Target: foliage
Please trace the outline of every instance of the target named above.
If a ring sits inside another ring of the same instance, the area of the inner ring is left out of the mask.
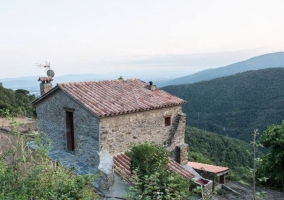
[[[213,164],[215,164],[212,160],[211,161],[209,156],[209,158],[207,157],[203,154],[199,152],[194,151],[190,149],[188,153],[188,160],[190,161],[202,163],[211,164],[215,165]]]
[[[265,130],[268,125],[281,122],[284,115],[284,78],[284,68],[270,68],[254,71],[249,71],[230,76],[214,79],[214,80],[198,82],[193,84],[177,85],[163,87],[162,89],[187,101],[182,110],[187,114],[187,125],[243,140],[247,142],[251,142],[251,134],[256,128],[261,132]]]
[[[10,110],[14,117],[15,116],[20,116],[35,117],[35,109],[33,105],[30,103],[37,98],[33,95],[29,95],[29,91],[21,89],[14,91],[10,89],[7,89],[1,86],[0,87],[0,110]]]
[[[14,127],[18,125],[14,122],[12,125],[14,136],[9,136],[1,135],[1,137],[6,137],[7,141],[10,141],[9,137],[13,137],[16,138],[16,143],[8,151],[0,152],[0,199],[21,199],[25,200],[34,199],[51,199],[67,200],[71,199],[75,200],[84,199],[98,199],[96,194],[91,189],[90,184],[94,179],[94,177],[90,175],[79,176],[75,175],[72,169],[67,169],[60,165],[60,163],[50,161],[47,156],[46,148],[35,151],[32,151],[25,145],[28,140],[27,136],[19,134]],[[39,135],[36,141],[40,141]],[[41,143],[38,145],[44,147]]]
[[[230,171],[226,177],[227,180],[238,181],[244,183],[242,184],[246,183],[247,184],[252,182],[251,169],[252,168],[241,166],[237,167],[234,167],[233,170]]]
[[[257,150],[259,146],[263,146],[257,142],[257,138],[259,134],[258,129],[254,130],[253,138],[253,142],[252,140],[251,144],[253,148],[252,154],[253,164],[253,168],[251,170],[252,181],[253,191],[253,196],[254,200],[259,199],[260,193],[257,193],[256,190],[256,173],[259,163],[260,158],[259,160],[257,153]]]
[[[22,89],[18,89],[14,92],[18,94],[28,95],[29,93],[29,91],[27,90]]]
[[[158,145],[152,142],[153,143],[146,143],[148,142],[137,145],[131,145],[130,149],[131,149],[128,153],[131,159],[131,170],[134,170],[138,168],[137,174],[142,176],[151,174],[155,172],[159,169],[165,169],[167,166],[169,153],[165,148],[164,146]]]
[[[174,199],[189,199],[191,194],[190,189],[192,186],[192,181],[184,178],[177,174],[169,170],[167,166],[169,153],[167,151],[164,146],[160,146],[153,143],[142,143],[144,144],[132,145],[130,150],[129,155],[131,159],[131,163],[132,169],[134,173],[133,178],[133,186],[130,187],[130,191],[128,195],[127,194],[127,199],[142,199],[140,200],[161,199],[165,200]]]
[[[252,166],[252,162],[249,151],[250,152],[252,151],[252,147],[247,143],[240,140],[202,130],[192,127],[186,127],[185,142],[190,145],[189,156],[189,160],[192,161],[218,165],[227,166],[233,169],[243,166]]]
[[[283,152],[284,146],[284,121],[279,125],[274,125],[274,124],[270,126],[266,129],[261,137],[260,141],[263,146],[269,148],[269,152],[263,157],[260,165],[257,172],[258,177],[267,177],[268,179],[262,184],[265,184],[276,187],[283,188],[284,186],[284,173],[283,169],[284,163],[284,150]]]

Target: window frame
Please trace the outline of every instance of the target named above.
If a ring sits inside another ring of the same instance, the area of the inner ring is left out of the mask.
[[[172,117],[170,116],[165,116],[164,119],[164,127],[167,127],[172,125]]]

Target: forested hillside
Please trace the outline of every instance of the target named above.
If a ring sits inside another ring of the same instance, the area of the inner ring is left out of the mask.
[[[254,71],[249,71],[226,77],[219,78],[209,81],[204,81],[192,84],[169,86],[162,88],[166,91],[188,101],[183,107],[183,111],[187,114],[187,125],[236,138],[246,141],[251,141],[251,135],[254,129],[259,129],[260,134],[264,131],[268,125],[281,123],[284,118],[284,68],[271,68]]]
[[[233,75],[237,73],[243,72],[251,70],[257,70],[267,68],[280,67],[284,67],[284,52],[275,52],[254,57],[244,61],[235,63],[222,67],[211,69],[202,70],[202,71],[186,76],[167,81],[160,84],[159,85],[163,86],[168,85],[187,84],[205,80],[212,80],[212,79],[221,77],[226,76]]]
[[[251,166],[252,162],[252,159],[250,155],[252,151],[251,145],[243,141],[236,139],[202,130],[192,127],[186,127],[185,142],[190,146],[189,153],[189,160],[191,161],[204,162],[210,164],[214,164],[224,166],[228,166],[232,168],[244,166]]]
[[[35,96],[29,94],[29,91],[21,89],[14,91],[10,89],[7,89],[2,86],[2,83],[0,83],[0,110],[8,110],[15,116],[21,116],[34,117],[35,115],[35,109],[31,103],[35,98]]]

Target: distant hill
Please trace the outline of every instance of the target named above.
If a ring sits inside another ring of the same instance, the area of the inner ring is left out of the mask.
[[[32,94],[39,96],[40,92],[40,85],[39,87],[40,82],[38,82],[38,76],[27,76],[29,77],[24,77],[10,78],[0,79],[0,83],[2,83],[4,87],[14,90],[19,89],[23,89],[27,90]],[[52,83],[55,87],[57,83],[70,82],[91,81],[107,80],[119,78],[120,74],[116,72],[117,73],[97,74],[71,74],[59,76],[55,76],[53,81]],[[142,78],[145,82],[152,80],[154,75],[150,75],[150,76]],[[155,82],[155,83],[160,81],[162,82],[167,78],[160,77],[156,77]],[[135,77],[127,77],[129,78],[137,78]]]
[[[193,83],[205,80],[209,80],[220,77],[232,75],[238,73],[247,71],[252,70],[264,69],[265,68],[284,67],[284,52],[275,52],[277,53],[272,53],[266,54],[259,56],[240,62],[235,63],[227,66],[211,69],[207,69],[190,75],[158,83],[157,85],[161,86],[172,85],[184,84]]]
[[[9,78],[0,80],[4,87],[9,88],[14,90],[19,89],[23,89],[27,90],[32,94],[39,96],[40,90],[38,79],[40,77],[35,76],[31,76],[29,77]],[[55,77],[53,82],[52,83],[54,87],[57,83],[66,82],[72,82],[87,81],[100,80],[104,79],[104,76],[99,75],[95,74],[81,74],[77,75],[73,74],[68,74],[70,75],[66,75]]]
[[[252,166],[252,160],[250,154],[252,151],[252,146],[246,142],[236,139],[224,136],[203,130],[192,127],[186,127],[185,140],[186,143],[189,144],[190,149],[189,152],[189,161],[193,161],[223,166],[228,166],[232,168],[244,166]],[[260,155],[262,154],[258,152]]]
[[[259,129],[261,134],[269,124],[279,124],[284,118],[284,68],[270,68],[260,70],[245,72],[234,75],[191,84],[167,86],[162,89],[188,101],[183,107],[183,111],[187,114],[187,125],[214,132],[247,141],[252,141],[252,134],[254,129]]]

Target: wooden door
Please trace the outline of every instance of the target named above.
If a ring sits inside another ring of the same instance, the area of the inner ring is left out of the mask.
[[[67,111],[66,112],[66,136],[67,150],[70,151],[74,151],[75,149],[75,145],[74,128],[74,121],[73,112]]]

